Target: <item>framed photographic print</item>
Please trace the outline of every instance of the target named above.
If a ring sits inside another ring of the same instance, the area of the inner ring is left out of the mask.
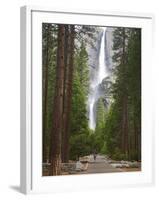
[[[152,66],[152,33],[153,19],[151,15],[141,14],[121,13],[73,10],[73,11],[34,7],[21,7],[21,192],[26,193],[49,192],[83,190],[121,186],[135,186],[152,184],[154,175],[153,160],[153,153],[152,89],[151,74]]]

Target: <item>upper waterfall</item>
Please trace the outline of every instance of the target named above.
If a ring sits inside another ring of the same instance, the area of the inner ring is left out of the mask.
[[[97,84],[100,84],[102,81],[107,75],[107,71],[105,61],[105,41],[106,31],[106,27],[103,28],[103,33],[101,41],[101,44],[99,58],[99,66],[97,80]]]

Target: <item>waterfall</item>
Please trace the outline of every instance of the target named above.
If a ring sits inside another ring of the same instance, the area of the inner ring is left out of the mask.
[[[90,129],[94,130],[96,126],[96,114],[95,105],[98,100],[102,95],[100,92],[100,84],[102,83],[103,79],[107,77],[108,76],[108,72],[105,60],[105,43],[106,31],[106,27],[102,27],[103,31],[101,41],[99,55],[99,65],[97,70],[94,76],[93,80],[90,80],[90,91],[88,99],[89,117],[89,125]]]

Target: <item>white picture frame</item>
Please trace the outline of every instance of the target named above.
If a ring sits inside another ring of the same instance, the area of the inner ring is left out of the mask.
[[[92,189],[103,189],[111,187],[135,186],[152,185],[154,182],[154,138],[153,124],[152,95],[152,60],[153,22],[153,16],[149,14],[123,13],[101,11],[79,10],[69,10],[29,6],[25,6],[21,8],[21,192],[26,194],[31,193],[59,192],[68,191],[76,191]],[[79,24],[93,25],[108,26],[137,27],[142,29],[142,168],[141,172],[117,173],[82,175],[78,176],[74,175],[67,176],[47,177],[42,177],[42,136],[41,125],[42,119],[41,115],[42,111],[41,94],[42,75],[41,64],[42,57],[41,26],[42,22],[58,23]]]

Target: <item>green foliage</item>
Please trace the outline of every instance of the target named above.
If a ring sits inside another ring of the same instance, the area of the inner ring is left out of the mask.
[[[71,137],[70,140],[70,159],[73,160],[79,160],[77,159],[81,156],[84,156],[89,155],[91,151],[89,137],[87,134],[83,133],[83,134],[76,135]]]
[[[104,131],[106,144],[107,152],[108,154],[112,156],[114,153],[116,148],[120,145],[119,140],[120,142],[120,122],[121,124],[120,117],[120,110],[118,108],[117,104],[113,103],[110,108],[108,113],[107,114],[106,118]]]
[[[85,155],[90,152],[89,133],[86,104],[87,100],[88,86],[88,72],[89,74],[88,67],[88,56],[84,42],[83,41],[81,45],[79,48],[76,52],[75,57],[75,62],[74,75],[73,84],[72,105],[71,111],[70,132],[70,158],[72,159],[76,159],[78,158],[75,158],[80,156]]]
[[[112,85],[112,89],[111,90],[113,99],[113,103],[111,105],[106,117],[104,132],[105,136],[105,140],[106,144],[104,150],[110,156],[114,159],[119,160],[123,160],[127,159],[132,160],[141,160],[141,29],[116,28],[114,32],[114,53],[113,60],[116,64],[116,68],[114,73],[115,77],[115,81]],[[125,139],[127,136],[127,140]]]
[[[80,80],[80,85],[82,88],[85,98],[87,98],[89,86],[89,76],[88,59],[88,54],[86,50],[86,44],[85,46],[84,41],[82,41],[80,46],[76,53],[75,58],[75,70],[78,76],[79,82]]]
[[[95,134],[101,134],[103,130],[102,130],[104,125],[106,113],[106,108],[104,104],[104,99],[102,98],[100,98],[97,103],[96,114],[96,127]]]
[[[115,149],[113,156],[112,154],[112,159],[121,161],[122,160],[128,160],[128,158],[125,154],[121,152],[121,150],[117,148],[118,149]]]
[[[86,106],[86,100],[85,102],[86,96],[85,98],[84,91],[82,89],[77,73],[76,73],[73,84],[73,88],[72,103],[71,121],[71,130],[70,128],[71,135],[75,135],[80,134],[84,132],[88,132],[88,120],[86,114],[87,113]]]
[[[104,104],[104,99],[101,97],[98,101],[96,107],[96,126],[94,135],[96,136],[94,138],[95,142],[95,146],[94,148],[100,153],[104,145],[103,134],[104,127],[105,123],[106,112],[106,108]]]

